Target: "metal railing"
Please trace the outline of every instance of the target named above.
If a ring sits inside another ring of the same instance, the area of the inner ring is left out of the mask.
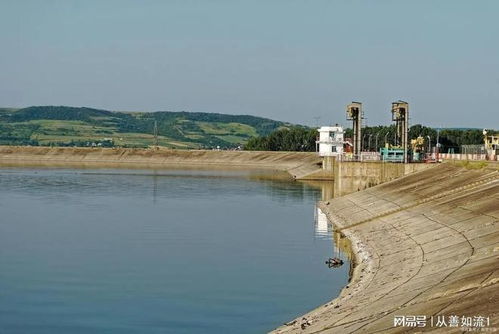
[[[341,161],[360,161],[358,162],[367,161],[380,161],[381,157],[380,153],[376,152],[361,152],[361,154],[360,155],[356,155],[349,153],[345,153],[339,157],[340,162]]]

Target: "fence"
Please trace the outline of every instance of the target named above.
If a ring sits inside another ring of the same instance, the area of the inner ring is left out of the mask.
[[[472,153],[464,154],[463,154],[441,153],[437,155],[439,159],[450,160],[464,160],[485,161],[497,161],[497,156],[494,154],[470,154]],[[432,154],[432,158],[435,159],[435,154]]]
[[[360,157],[359,155],[355,155],[351,153],[346,153],[338,157],[340,161],[377,161],[381,160],[381,156],[380,153],[376,152],[361,152]]]
[[[471,154],[485,154],[487,153],[484,145],[461,145],[461,154],[466,154],[464,155]]]

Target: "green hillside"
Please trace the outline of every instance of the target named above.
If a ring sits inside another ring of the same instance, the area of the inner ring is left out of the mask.
[[[233,148],[245,143],[250,137],[267,135],[276,129],[285,128],[292,124],[246,115],[232,115],[212,113],[159,111],[155,112],[115,112],[84,107],[80,108],[61,106],[38,106],[20,109],[6,108],[0,108],[0,145],[11,145],[98,146],[146,147],[154,144],[154,124],[157,123],[158,145],[177,148],[212,148],[218,146],[222,148]]]

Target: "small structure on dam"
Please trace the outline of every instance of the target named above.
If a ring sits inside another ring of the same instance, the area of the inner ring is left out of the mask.
[[[318,154],[323,157],[326,156],[335,156],[337,157],[343,155],[344,135],[344,131],[342,127],[337,124],[334,126],[324,126],[318,129],[319,134],[319,138],[316,142],[316,151],[320,153]]]

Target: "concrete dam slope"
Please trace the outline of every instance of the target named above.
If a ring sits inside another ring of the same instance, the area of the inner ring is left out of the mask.
[[[274,152],[252,151],[221,151],[199,150],[174,150],[161,148],[157,149],[107,148],[46,147],[28,147],[0,146],[0,165],[7,166],[49,166],[72,167],[98,167],[121,168],[170,168],[174,167],[185,168],[251,168],[281,171],[286,171],[294,177],[298,178],[319,170],[322,159],[315,152]]]
[[[338,231],[351,240],[356,262],[350,283],[342,291],[339,297],[309,313],[276,329],[273,333],[397,333],[431,331],[438,333],[463,333],[461,317],[483,316],[489,320],[488,328],[499,328],[499,174],[497,162],[478,169],[468,169],[449,163],[444,164],[419,172],[358,192],[321,203],[321,208]],[[394,326],[394,316],[426,316],[424,327],[413,328],[400,325]],[[449,316],[459,316],[458,327],[449,327]],[[437,316],[445,316],[446,326],[436,326]],[[431,315],[435,319],[432,326]]]

